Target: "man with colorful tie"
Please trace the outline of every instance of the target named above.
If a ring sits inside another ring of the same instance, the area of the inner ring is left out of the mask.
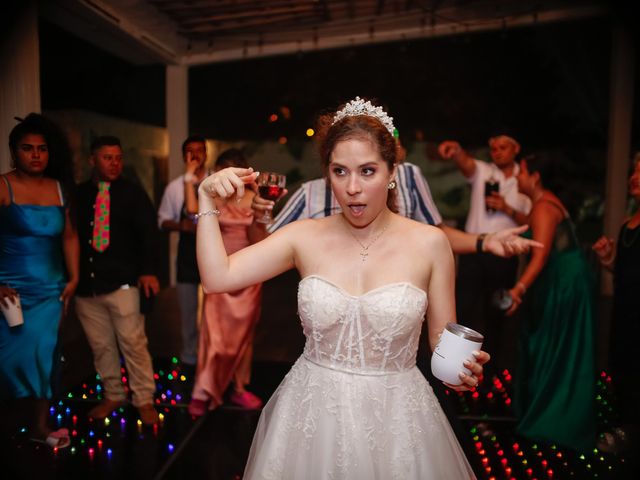
[[[158,262],[157,233],[154,207],[141,187],[121,177],[123,162],[122,148],[117,137],[101,136],[92,141],[90,161],[93,168],[92,178],[78,187],[78,232],[81,244],[80,281],[76,295],[76,311],[93,352],[95,367],[103,382],[104,398],[88,415],[95,419],[105,418],[115,409],[126,404],[126,393],[121,381],[120,354],[123,356],[128,375],[128,385],[132,393],[132,403],[137,409],[144,424],[151,425],[157,422],[159,416],[153,406],[155,387],[151,358],[147,348],[147,340],[144,327],[144,317],[140,312],[140,294],[149,297],[160,291],[155,269]]]

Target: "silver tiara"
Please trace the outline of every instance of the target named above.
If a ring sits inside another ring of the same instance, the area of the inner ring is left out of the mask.
[[[343,108],[336,113],[333,119],[332,125],[346,117],[364,115],[373,117],[377,119],[382,123],[393,137],[395,129],[393,122],[393,117],[391,117],[379,106],[372,105],[370,101],[365,101],[358,96],[355,99],[347,103],[344,108]]]

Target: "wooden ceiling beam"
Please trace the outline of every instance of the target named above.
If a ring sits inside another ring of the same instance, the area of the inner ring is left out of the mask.
[[[315,6],[311,4],[294,7],[245,11],[237,13],[214,15],[186,20],[180,22],[183,26],[194,25],[211,22],[221,22],[239,20],[250,18],[265,18],[273,16],[277,16],[283,14],[294,14],[307,12],[316,10]]]

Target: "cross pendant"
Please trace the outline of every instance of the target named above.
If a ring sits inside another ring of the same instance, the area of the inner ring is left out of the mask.
[[[362,262],[365,262],[368,256],[368,252],[365,250],[364,250],[360,252],[360,254],[362,258]]]

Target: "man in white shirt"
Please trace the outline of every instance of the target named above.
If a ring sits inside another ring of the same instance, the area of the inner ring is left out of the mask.
[[[473,158],[455,141],[443,141],[438,148],[441,157],[454,161],[471,186],[471,202],[465,229],[469,233],[483,235],[526,223],[531,204],[529,199],[518,191],[517,178],[519,167],[516,158],[520,151],[520,144],[510,136],[500,135],[489,140],[492,162],[488,163]],[[502,289],[508,289],[514,284],[518,263],[517,257],[501,258],[483,253],[460,256],[456,286],[457,314],[459,322],[484,333],[486,341],[483,347],[492,352],[495,367],[513,367],[515,349],[510,347],[516,343],[514,338],[501,338],[501,333],[514,331],[506,328],[504,312],[493,303],[494,295]]]
[[[189,137],[183,142],[182,149],[183,159],[185,163],[185,173],[169,183],[164,192],[158,212],[158,225],[162,230],[179,232],[179,238],[177,260],[177,282],[176,287],[181,315],[183,347],[181,353],[181,359],[184,364],[195,368],[197,361],[198,332],[197,325],[198,289],[200,282],[196,258],[195,224],[193,216],[188,215],[185,209],[185,189],[190,188],[197,192],[197,187],[206,174],[204,165],[207,158],[206,141],[204,137],[194,135]]]

